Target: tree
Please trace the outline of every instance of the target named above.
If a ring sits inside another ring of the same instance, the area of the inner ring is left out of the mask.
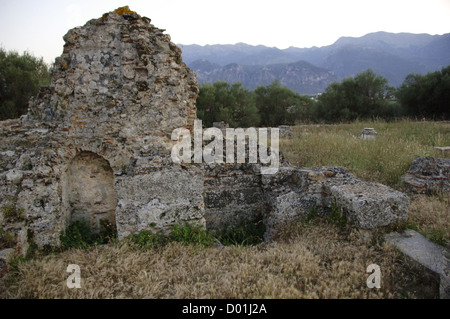
[[[22,56],[13,51],[7,52],[0,48],[0,120],[12,118],[17,118],[26,113],[28,108],[28,101],[30,97],[38,93],[40,86],[50,84],[49,68],[41,58],[37,58],[25,51]]]
[[[255,91],[255,102],[261,116],[261,125],[271,127],[271,126],[288,125],[295,124],[295,120],[304,113],[305,101],[310,99],[303,97],[286,87],[282,87],[279,81],[276,80],[268,86],[259,86]]]
[[[245,127],[258,126],[260,119],[258,111],[255,105],[253,93],[248,90],[239,82],[231,85],[223,81],[217,81],[212,84],[204,83],[200,88],[199,96],[197,100],[197,114],[199,118],[203,120],[205,126],[212,126],[214,122],[224,121],[231,127]]]
[[[199,87],[199,95],[197,99],[197,114],[198,118],[203,120],[203,124],[207,126],[212,126],[212,124],[215,120],[217,114],[219,110],[217,109],[215,100],[216,92],[215,87],[211,84],[206,83]]]
[[[352,77],[345,79],[340,83],[336,82],[332,83],[319,98],[318,112],[320,117],[328,121],[351,121],[357,118],[366,118],[383,117],[390,116],[386,113],[393,108],[390,106],[388,97],[394,88],[389,87],[387,79],[374,73],[371,69]]]
[[[410,116],[422,117],[434,119],[450,119],[450,65],[440,71],[429,73],[425,75],[413,74],[408,75],[401,86],[398,90],[397,95],[401,104],[407,111]]]
[[[231,85],[223,81],[218,81],[212,84],[204,83],[200,88],[199,96],[197,100],[197,114],[199,118],[203,120],[205,125],[210,126],[215,122],[224,121],[231,127],[244,127],[267,126],[291,125],[301,118],[303,120],[312,118],[314,101],[308,97],[297,94],[288,88],[282,86],[277,80],[267,86],[259,86],[255,91],[250,91],[243,86],[242,83],[238,82]]]
[[[230,92],[233,97],[232,116],[234,123],[234,127],[254,127],[260,125],[260,115],[258,110],[255,104],[254,94],[242,86],[242,82],[238,82],[233,84],[230,89]]]

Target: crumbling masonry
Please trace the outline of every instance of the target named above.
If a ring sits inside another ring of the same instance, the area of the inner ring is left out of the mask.
[[[10,214],[0,214],[2,231],[12,233],[17,239],[16,251],[24,253],[32,239],[39,247],[59,245],[59,234],[72,222],[82,219],[88,220],[94,230],[98,230],[102,219],[116,224],[119,240],[132,233],[150,229],[166,229],[173,224],[188,222],[214,228],[243,221],[265,221],[269,233],[279,223],[306,215],[312,207],[329,208],[333,197],[357,225],[363,228],[372,228],[407,218],[408,196],[381,185],[362,182],[342,167],[296,168],[284,162],[276,175],[260,175],[257,164],[226,164],[222,165],[174,164],[170,157],[172,146],[171,134],[174,129],[183,127],[191,129],[196,118],[196,99],[199,91],[196,76],[182,61],[181,51],[162,30],[153,26],[148,18],[142,17],[124,7],[88,22],[85,26],[72,29],[64,37],[65,42],[63,54],[55,62],[50,86],[41,88],[39,94],[31,100],[28,114],[20,119],[0,122],[0,211]]]

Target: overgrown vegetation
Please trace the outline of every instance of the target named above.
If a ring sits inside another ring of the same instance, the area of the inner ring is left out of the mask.
[[[348,221],[346,216],[342,209],[339,205],[338,206],[335,199],[332,201],[330,214],[327,217],[330,222],[331,223],[336,226],[340,227],[344,227],[348,225]]]
[[[12,205],[8,206],[5,206],[3,209],[3,213],[4,219],[8,221],[9,222],[16,222],[23,221],[25,217],[24,214],[24,209],[22,208],[17,208],[16,206]]]
[[[348,124],[318,126],[314,125],[306,125],[295,127],[292,138],[280,140],[280,150],[291,164],[302,167],[329,166],[342,166],[346,167],[359,178],[368,181],[376,181],[401,190],[401,176],[407,172],[412,161],[417,156],[450,156],[436,153],[435,146],[443,146],[450,145],[450,124],[443,122],[435,122],[403,120],[392,122],[388,122],[381,120],[373,121],[358,121]],[[374,127],[378,133],[376,140],[364,140],[360,138],[363,127]]]
[[[145,230],[129,236],[129,241],[134,244],[143,249],[150,249],[163,247],[172,242],[177,242],[186,245],[198,245],[208,247],[212,245],[215,239],[200,225],[192,225],[188,224],[180,225],[176,224],[171,227],[168,235],[161,231],[155,232],[151,230]]]
[[[150,249],[163,247],[171,243],[177,242],[186,245],[198,245],[206,247],[210,247],[214,245],[223,245],[228,246],[232,245],[239,246],[246,246],[257,245],[263,242],[263,236],[265,229],[263,222],[257,223],[242,223],[238,225],[225,227],[221,230],[205,230],[204,226],[185,224],[181,225],[177,224],[173,225],[166,233],[162,231],[155,232],[151,230],[145,230],[129,236],[130,242],[144,249]]]
[[[417,195],[412,200],[409,209],[409,214],[407,227],[415,230],[421,233],[432,241],[446,247],[450,241],[450,194],[442,194],[433,196]]]
[[[226,246],[231,245],[238,245],[245,246],[258,245],[264,241],[264,235],[266,228],[263,222],[251,223],[247,222],[243,222],[237,225],[224,227],[222,230],[212,232],[215,237],[221,244]]]
[[[402,191],[402,177],[408,170],[413,159],[417,156],[450,156],[434,150],[434,146],[441,146],[450,145],[450,124],[445,122],[437,122],[404,120],[392,122],[377,121],[356,121],[350,124],[328,125],[306,125],[297,127],[292,138],[280,140],[280,149],[288,161],[294,165],[306,167],[325,166],[345,166],[359,178],[368,181],[379,182]],[[416,230],[438,244],[446,245],[450,238],[450,202],[447,195],[439,194],[432,196],[416,196],[411,202],[409,212],[409,219],[405,227]],[[374,127],[378,133],[376,140],[364,140],[360,138],[361,130],[365,127]]]
[[[22,55],[13,51],[6,52],[4,49],[0,48],[0,120],[13,118],[17,118],[26,113],[28,108],[28,99],[38,93],[40,86],[47,85],[50,83],[49,68],[42,58],[35,57],[26,51]]]
[[[90,225],[85,221],[76,221],[70,225],[67,229],[62,232],[60,236],[60,240],[61,244],[64,249],[76,248],[80,248],[85,249],[97,245],[105,244],[116,239],[117,235],[116,227],[106,220],[100,220],[100,226],[101,228],[99,232],[93,232]]]

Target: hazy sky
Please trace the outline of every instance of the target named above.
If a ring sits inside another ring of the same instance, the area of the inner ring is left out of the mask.
[[[296,0],[221,0],[88,0],[0,0],[0,46],[7,50],[28,51],[37,56],[43,56],[48,64],[62,53],[63,42],[62,37],[71,28],[83,25],[91,19],[100,17],[105,13],[128,4],[131,10],[150,18],[155,26],[167,30],[175,43],[190,44],[231,44],[242,42],[254,45],[261,44],[282,49],[290,46],[301,47],[322,46],[331,44],[342,36],[358,36],[377,31],[441,34],[450,33],[450,0]]]

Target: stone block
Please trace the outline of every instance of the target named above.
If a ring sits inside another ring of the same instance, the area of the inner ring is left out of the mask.
[[[363,139],[376,139],[377,135],[377,133],[374,128],[364,128],[362,132],[361,137]]]
[[[405,190],[412,193],[417,193],[426,194],[431,193],[450,192],[450,158],[417,157],[412,162],[409,170],[402,178]]]
[[[413,230],[408,230],[401,234],[394,232],[385,236],[386,241],[396,247],[405,254],[431,271],[439,275],[440,279],[440,298],[445,299],[450,299],[450,265],[448,257],[450,253],[447,249],[431,242],[425,238],[425,237]]]
[[[365,229],[372,229],[378,227],[386,226],[394,222],[406,220],[408,215],[409,199],[407,195],[401,192],[393,190],[389,187],[379,183],[359,182],[361,183],[333,186],[330,188],[331,196],[336,200],[336,204],[340,207],[347,216],[357,227]]]

